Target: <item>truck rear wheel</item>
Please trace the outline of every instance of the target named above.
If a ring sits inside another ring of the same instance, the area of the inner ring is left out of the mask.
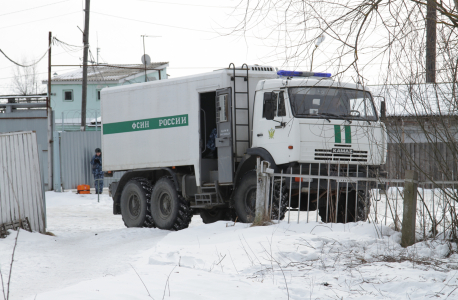
[[[121,196],[121,211],[122,217],[126,227],[143,227],[146,221],[147,209],[148,198],[144,189],[141,183],[137,179],[132,179],[127,183],[123,189]]]
[[[173,230],[180,230],[188,227],[192,217],[192,211],[187,201],[183,197],[179,196],[171,179],[164,177],[157,181],[153,190],[151,198],[151,213],[154,224],[160,229]]]

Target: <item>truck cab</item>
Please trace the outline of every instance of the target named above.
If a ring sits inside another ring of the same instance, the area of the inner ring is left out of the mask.
[[[272,155],[276,165],[281,165],[294,162],[303,163],[317,163],[325,161],[346,161],[356,164],[378,166],[385,163],[386,155],[386,138],[384,126],[377,114],[370,91],[357,84],[341,84],[326,77],[316,76],[291,76],[286,78],[272,79],[261,81],[257,86],[253,113],[252,148],[262,148]]]

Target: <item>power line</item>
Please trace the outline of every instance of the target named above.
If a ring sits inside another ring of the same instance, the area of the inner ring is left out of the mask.
[[[91,11],[91,13],[112,17],[126,20],[149,24],[161,26],[173,28],[185,30],[195,31],[209,33],[216,33],[216,32],[204,30],[188,28],[170,25],[163,24],[150,22],[146,21],[139,20],[128,18],[112,15],[102,13]]]
[[[173,5],[190,6],[199,7],[218,8],[229,8],[234,9],[234,7],[228,6],[213,6],[207,5],[193,4],[183,3],[167,2],[161,1],[143,0],[137,0],[137,1],[154,3],[165,4]]]
[[[17,77],[17,76],[10,76],[12,77],[8,77],[0,78],[0,80],[11,79]],[[44,74],[48,74],[47,70],[46,72],[35,73],[38,75]],[[72,68],[70,69],[66,69],[60,71],[63,71],[73,70],[76,68]],[[20,76],[19,77],[27,76],[26,75],[22,75]]]
[[[76,11],[71,13],[65,14],[64,14],[57,16],[47,18],[43,19],[36,20],[28,22],[18,24],[2,27],[0,29],[3,29],[18,26],[33,23],[42,21],[47,20],[64,16],[77,13],[80,13],[80,11]]]
[[[48,6],[61,3],[70,1],[72,0],[63,0],[65,1],[56,2],[40,6],[35,7],[22,10],[12,12],[3,14],[0,14],[0,16],[9,15],[17,13],[26,11],[35,9]]]
[[[40,59],[32,64],[28,65],[23,65],[18,63],[14,61],[10,58],[0,49],[0,53],[2,53],[8,60],[16,65],[20,66],[21,67],[30,67],[35,65],[39,63],[46,55],[51,47],[52,46],[49,46],[45,53],[41,57]]]

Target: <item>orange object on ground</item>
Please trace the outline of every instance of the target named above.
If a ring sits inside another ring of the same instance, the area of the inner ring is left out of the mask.
[[[77,188],[77,194],[90,194],[90,186],[88,185],[78,185]]]

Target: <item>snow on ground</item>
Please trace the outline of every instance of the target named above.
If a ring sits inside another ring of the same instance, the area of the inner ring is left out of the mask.
[[[125,228],[120,216],[112,215],[112,199],[103,194],[98,204],[96,195],[77,195],[71,192],[62,193],[46,192],[48,228],[55,236],[20,231],[11,278],[10,299],[235,299],[458,299],[458,255],[444,242],[420,242],[406,249],[399,246],[400,234],[385,226],[367,223],[325,224],[315,221],[315,215],[310,217],[310,224],[303,221],[306,214],[301,213],[301,222],[297,225],[297,212],[291,212],[291,223],[283,222],[271,226],[257,227],[231,222],[221,222],[205,225],[198,216],[194,216],[190,228],[177,232],[140,228]],[[5,284],[16,235],[13,231],[7,238],[0,240],[0,265]]]

